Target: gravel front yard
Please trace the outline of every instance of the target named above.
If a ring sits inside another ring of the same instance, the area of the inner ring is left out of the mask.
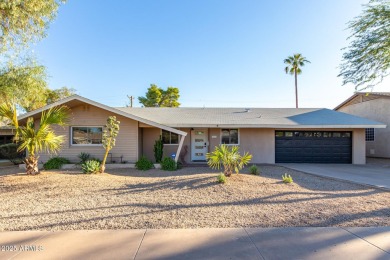
[[[171,228],[232,227],[330,226],[390,226],[390,192],[312,176],[275,166],[261,166],[261,176],[255,176],[247,174],[234,175],[226,185],[216,184],[216,173],[204,167],[185,168],[175,172],[165,172],[157,169],[143,172],[132,169],[108,170],[107,174],[86,175],[73,171],[44,172],[37,176],[28,176],[20,174],[21,170],[14,168],[0,169],[0,231],[11,230],[47,230]],[[293,176],[295,183],[286,185],[281,182],[281,175],[286,172]]]

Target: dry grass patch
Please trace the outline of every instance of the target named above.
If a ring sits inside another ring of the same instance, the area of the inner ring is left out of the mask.
[[[186,168],[173,172],[154,170],[144,172],[133,169],[108,170],[107,174],[86,175],[73,171],[58,171],[44,172],[36,177],[17,174],[21,171],[15,168],[1,169],[0,180],[0,230],[58,230],[91,229],[158,228],[241,227],[320,226],[390,226],[390,192],[313,176],[275,166],[261,166],[261,176],[247,174],[233,175],[226,184],[217,184],[216,173],[207,168]],[[281,175],[286,172],[294,177],[294,183],[287,184],[281,183]]]

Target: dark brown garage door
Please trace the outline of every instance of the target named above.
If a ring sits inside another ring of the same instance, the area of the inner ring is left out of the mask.
[[[277,131],[275,133],[275,162],[278,163],[352,163],[352,132],[336,131]]]

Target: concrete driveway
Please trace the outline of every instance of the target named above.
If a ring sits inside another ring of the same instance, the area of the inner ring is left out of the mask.
[[[355,183],[373,186],[390,191],[390,165],[369,164],[363,165],[339,164],[304,164],[286,163],[284,164],[279,164],[279,165],[292,169],[311,174],[330,178],[344,180]]]

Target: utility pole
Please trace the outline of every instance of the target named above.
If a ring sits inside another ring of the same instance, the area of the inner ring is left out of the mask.
[[[130,107],[133,107],[133,101],[134,97],[132,96],[127,95],[127,96],[130,100]]]

